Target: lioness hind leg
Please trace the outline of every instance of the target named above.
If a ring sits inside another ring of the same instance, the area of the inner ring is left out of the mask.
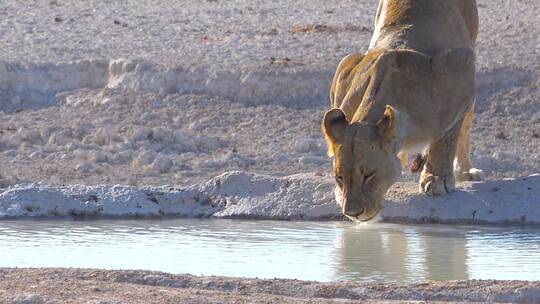
[[[436,142],[431,143],[428,149],[427,157],[420,179],[420,190],[430,196],[444,195],[455,190],[455,181],[453,169],[453,162],[455,155],[459,134],[461,127],[461,122],[459,122],[441,139]]]
[[[456,154],[454,162],[454,174],[457,181],[480,181],[486,179],[483,171],[479,169],[473,168],[470,162],[470,155],[469,136],[473,120],[474,110],[474,102],[473,104],[466,114],[463,121],[460,132],[458,142]]]

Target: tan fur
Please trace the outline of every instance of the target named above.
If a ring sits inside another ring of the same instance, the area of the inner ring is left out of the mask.
[[[343,212],[352,218],[363,220],[369,219],[380,210],[383,196],[399,175],[400,165],[405,163],[409,152],[420,146],[428,147],[424,169],[421,174],[420,189],[429,195],[442,195],[452,191],[455,186],[455,179],[478,180],[481,173],[472,169],[469,159],[469,133],[474,112],[475,68],[474,44],[478,31],[478,18],[475,0],[381,0],[377,11],[374,37],[366,54],[354,53],[344,58],[337,67],[330,93],[333,109],[331,115],[324,116],[323,129],[329,148],[329,154],[334,156],[334,169],[339,186],[338,193]],[[369,176],[373,170],[375,176]]]
[[[396,26],[401,22],[407,19],[406,11],[409,6],[405,1],[392,1],[387,4],[387,13],[384,20],[382,20],[385,27],[392,26]]]

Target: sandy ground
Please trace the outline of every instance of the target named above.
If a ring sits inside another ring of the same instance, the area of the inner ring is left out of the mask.
[[[309,281],[275,279],[269,280],[216,277],[203,277],[187,275],[174,275],[156,272],[138,271],[116,271],[81,269],[20,269],[0,268],[0,302],[5,303],[124,303],[343,303],[374,302],[395,303],[458,302],[462,303],[473,302],[540,303],[540,282],[506,281],[456,281],[445,283],[429,283],[405,285],[385,284],[368,284],[349,282],[321,283]]]
[[[203,1],[189,0],[183,1],[163,0],[158,3],[132,0],[117,2],[95,0],[86,2],[50,1],[35,1],[26,5],[22,11],[20,1],[4,0],[0,21],[0,28],[3,39],[0,60],[36,62],[62,62],[83,59],[138,58],[171,64],[196,65],[222,64],[232,67],[239,65],[259,65],[268,63],[271,57],[278,59],[288,57],[292,64],[313,65],[328,64],[332,66],[352,50],[366,50],[373,26],[373,18],[378,2],[369,0],[357,1],[352,0],[336,1],[313,0],[307,3],[299,3],[287,0],[265,1]],[[540,4],[533,0],[509,1],[499,0],[478,0],[481,23],[478,50],[480,71],[513,67],[534,72],[540,63],[538,51],[540,21],[536,18],[540,9]]]
[[[0,104],[5,113],[0,113],[0,187],[24,181],[42,181],[52,185],[77,184],[188,185],[234,169],[280,176],[303,172],[330,172],[330,161],[325,155],[319,126],[322,115],[328,107],[327,94],[331,76],[339,60],[348,52],[365,50],[368,44],[376,1],[329,3],[323,0],[300,4],[281,0],[271,2],[163,1],[158,5],[137,1],[68,3],[61,1],[36,1],[22,9],[19,1],[4,1],[0,26],[3,39],[0,44]],[[518,177],[540,172],[540,91],[539,87],[540,5],[537,1],[486,1],[479,1],[481,28],[478,44],[478,103],[472,138],[472,158],[476,166],[485,170],[489,178]],[[74,60],[96,60],[70,68]]]

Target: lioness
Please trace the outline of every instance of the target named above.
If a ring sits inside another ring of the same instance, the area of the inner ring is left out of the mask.
[[[337,184],[335,197],[340,203],[344,214],[353,220],[366,221],[372,219],[380,210],[384,195],[401,173],[400,158],[403,165],[407,164],[407,152],[425,151],[425,162],[420,179],[420,190],[430,196],[447,194],[455,189],[455,180],[482,180],[482,171],[472,168],[469,158],[469,133],[473,118],[475,95],[475,55],[474,46],[478,32],[478,16],[476,0],[380,0],[375,19],[375,30],[367,54],[354,53],[347,56],[339,63],[333,81],[330,93],[332,109],[325,114],[322,127],[329,148],[327,153],[334,158],[334,173]]]

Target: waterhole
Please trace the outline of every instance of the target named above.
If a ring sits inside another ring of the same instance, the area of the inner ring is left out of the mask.
[[[118,269],[139,269],[199,275],[270,278],[288,278],[323,281],[348,280],[379,282],[419,282],[431,280],[497,279],[540,280],[540,229],[516,227],[478,227],[466,226],[371,224],[358,225],[347,222],[282,222],[270,221],[177,219],[173,220],[129,220],[71,221],[0,221],[0,267],[72,267]]]

